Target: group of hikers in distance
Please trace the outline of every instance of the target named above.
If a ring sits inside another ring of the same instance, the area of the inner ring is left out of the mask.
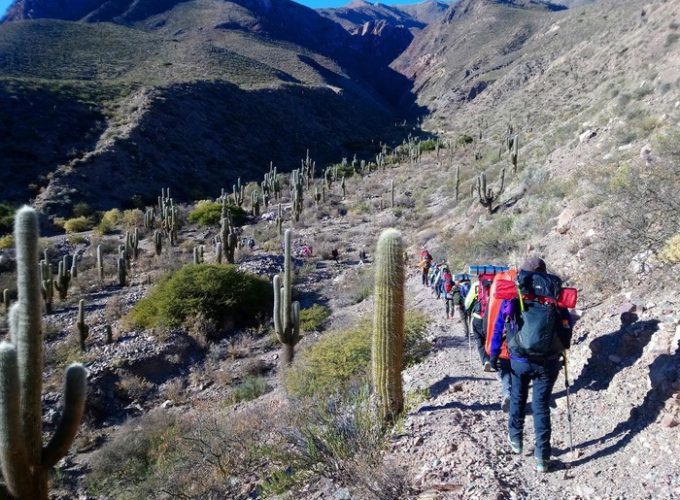
[[[446,262],[435,263],[429,252],[423,246],[419,264],[423,285],[431,288],[436,298],[444,301],[446,320],[453,319],[457,308],[469,342],[475,341],[483,371],[496,372],[501,383],[501,409],[508,414],[508,444],[514,454],[523,454],[523,431],[530,385],[532,385],[532,410],[535,434],[534,456],[537,472],[550,471],[551,443],[550,403],[553,389],[561,369],[565,371],[570,446],[573,450],[567,367],[567,351],[570,347],[574,321],[569,311],[575,307],[577,296],[576,289],[562,286],[561,278],[547,272],[546,264],[540,257],[529,257],[518,270],[505,266],[481,265],[469,267],[469,272],[454,275]]]

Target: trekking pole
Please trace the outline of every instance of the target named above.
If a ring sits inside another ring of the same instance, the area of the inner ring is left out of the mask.
[[[467,328],[466,327],[467,332],[468,342],[469,364],[472,371],[474,368],[472,362],[472,351],[471,338],[471,334],[470,332],[471,330],[468,325],[468,315],[466,314],[464,318]]]
[[[569,431],[569,442],[570,452],[573,458],[574,456],[573,440],[572,425],[572,417],[570,405],[570,386],[568,376],[568,367],[567,354],[566,350],[563,354],[566,395],[567,407],[567,415]]]

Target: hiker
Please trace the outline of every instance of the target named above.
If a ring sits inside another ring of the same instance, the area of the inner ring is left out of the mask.
[[[470,289],[465,298],[464,308],[468,316],[471,318],[473,337],[475,341],[480,358],[482,367],[485,366],[489,359],[486,353],[485,346],[486,335],[484,326],[482,302],[480,295],[480,279],[471,285]]]
[[[448,272],[448,268],[445,263],[440,264],[436,264],[434,272],[432,278],[432,284],[433,292],[438,301],[442,297],[443,287],[443,276],[445,268]]]
[[[421,270],[422,280],[422,284],[427,287],[429,283],[428,278],[428,274],[429,274],[432,261],[432,257],[427,250],[423,247],[420,255],[420,259],[419,267]]]
[[[558,301],[561,289],[561,278],[547,273],[545,262],[536,256],[524,261],[517,276],[519,290],[518,297],[502,303],[503,314],[498,315],[511,319],[514,324],[508,331],[507,342],[510,354],[511,376],[511,395],[508,439],[513,453],[522,454],[524,424],[529,387],[532,383],[532,409],[535,433],[535,449],[536,471],[548,472],[551,452],[551,437],[550,402],[553,388],[561,367],[560,357],[570,345],[573,325],[568,309],[559,306]],[[491,362],[495,361],[492,354]]]

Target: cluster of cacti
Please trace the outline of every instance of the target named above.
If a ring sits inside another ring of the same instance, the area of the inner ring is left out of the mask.
[[[299,302],[292,302],[292,257],[291,253],[292,241],[291,243],[292,235],[290,228],[284,233],[284,258],[283,285],[279,275],[275,276],[273,282],[274,304],[273,314],[275,331],[278,339],[283,345],[283,361],[288,364],[291,363],[294,357],[294,347],[300,341],[299,318]]]
[[[493,204],[500,198],[504,188],[505,168],[502,168],[499,177],[499,186],[497,190],[487,186],[486,174],[484,173],[479,174],[477,178],[477,192],[480,204],[488,209],[489,213],[492,214],[494,210]]]
[[[202,264],[204,261],[204,245],[200,245],[193,248],[193,263],[196,264]]]
[[[386,165],[385,160],[385,153],[381,152],[376,155],[376,164],[378,168],[384,170]]]
[[[238,238],[230,216],[227,213],[227,216],[223,217],[221,221],[220,239],[227,264],[235,264],[235,252],[238,242]]]
[[[155,215],[153,207],[149,207],[145,212],[144,217],[144,227],[148,230],[150,230],[154,228],[155,220]]]
[[[124,240],[125,248],[125,254],[127,259],[132,259],[136,260],[138,257],[139,233],[138,228],[135,228],[133,232],[126,231]]]
[[[161,223],[161,227],[165,236],[169,241],[170,246],[175,246],[177,243],[178,219],[177,209],[174,205],[174,201],[170,196],[170,188],[162,189],[162,194],[158,199],[159,207],[159,211]]]
[[[233,205],[237,206],[242,207],[244,202],[245,186],[241,184],[241,179],[240,176],[237,180],[237,184],[232,185],[232,193],[231,197]],[[227,198],[222,198],[225,199]]]
[[[45,249],[44,259],[40,261],[41,289],[41,293],[45,305],[46,311],[48,314],[52,312],[52,308],[54,291],[54,285],[52,269],[48,259],[47,258],[47,252]]]
[[[13,498],[43,500],[48,499],[48,472],[68,451],[77,432],[85,408],[86,390],[86,370],[80,363],[69,366],[66,371],[63,397],[64,405],[61,420],[47,446],[42,446],[42,403],[43,347],[41,282],[38,263],[38,216],[32,208],[24,207],[17,212],[15,223],[15,237],[17,253],[17,268],[18,302],[11,309],[10,334],[11,342],[0,343],[0,463],[7,493]]]
[[[304,208],[304,204],[303,175],[301,170],[293,170],[290,177],[291,193],[293,212],[293,217],[295,222],[298,222],[301,214]]]
[[[401,371],[403,363],[404,341],[404,282],[405,278],[404,247],[401,234],[397,230],[387,229],[379,237],[375,257],[375,284],[374,329],[372,341],[372,370],[374,391],[377,397],[380,415],[386,422],[393,422],[403,409],[403,395]]]
[[[58,263],[58,270],[57,279],[54,283],[54,287],[58,292],[60,301],[63,301],[67,299],[68,291],[72,276],[71,271],[69,267],[69,255],[64,255],[62,260]]]
[[[309,155],[309,151],[307,148],[306,154],[306,158],[303,160],[301,160],[301,169],[304,180],[306,185],[306,189],[309,190],[314,179],[315,175],[316,166],[316,162],[312,160]]]
[[[85,342],[89,335],[89,326],[85,323],[84,306],[84,300],[80,299],[78,306],[78,316],[76,324],[79,336],[79,343],[81,352],[85,352],[86,348]]]
[[[279,200],[280,196],[280,183],[277,174],[277,168],[273,166],[273,162],[270,162],[270,167],[269,172],[264,174],[264,179],[261,185],[263,196],[263,200],[265,207],[268,207],[270,200]]]

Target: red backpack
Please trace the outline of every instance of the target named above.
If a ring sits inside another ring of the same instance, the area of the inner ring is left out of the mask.
[[[443,274],[444,291],[448,294],[453,290],[453,278],[450,272],[447,272]]]

